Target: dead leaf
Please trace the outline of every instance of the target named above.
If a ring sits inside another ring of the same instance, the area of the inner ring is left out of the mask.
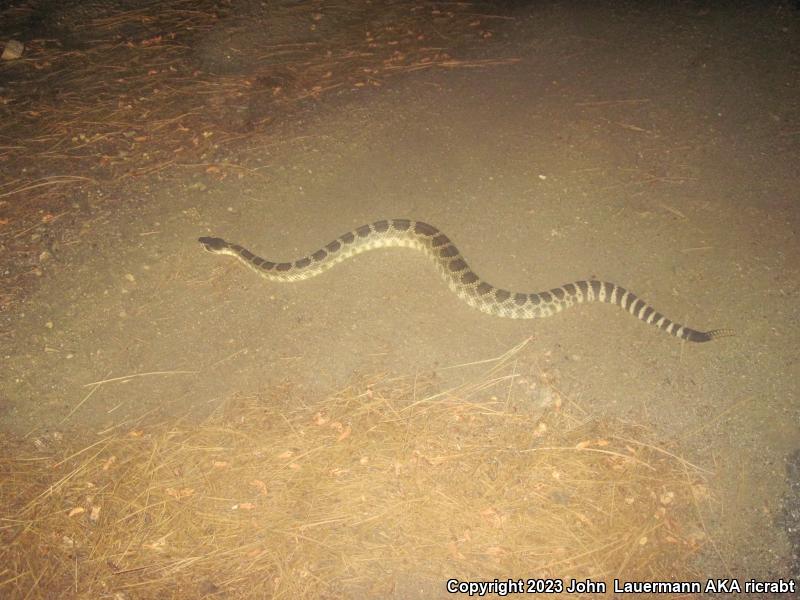
[[[340,434],[337,439],[337,443],[342,441],[350,435],[352,431],[350,427],[348,425]]]
[[[145,544],[144,545],[145,548],[157,551],[163,551],[166,547],[166,539],[172,533],[163,536],[154,542]]]
[[[267,496],[267,485],[261,480],[255,479],[250,481],[250,485],[256,487],[259,492],[262,496]]]
[[[192,488],[185,488],[181,489],[167,488],[165,491],[168,495],[176,499],[180,499],[193,496],[195,490]]]

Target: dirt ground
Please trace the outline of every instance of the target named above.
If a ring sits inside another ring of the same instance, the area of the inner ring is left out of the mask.
[[[29,438],[79,426],[97,430],[129,426],[146,416],[201,416],[230,394],[252,395],[287,380],[320,394],[342,386],[360,373],[421,373],[498,356],[530,336],[536,358],[528,367],[556,373],[560,389],[591,418],[611,416],[652,426],[691,461],[713,472],[720,508],[706,524],[713,542],[701,558],[710,577],[798,577],[798,523],[798,387],[798,168],[800,133],[800,16],[787,5],[719,7],[694,1],[657,9],[618,3],[544,3],[506,7],[491,44],[465,45],[464,57],[520,60],[481,68],[414,70],[370,90],[343,90],[303,106],[264,135],[249,135],[226,161],[260,165],[223,178],[207,171],[141,176],[109,192],[74,193],[75,212],[67,225],[46,224],[25,234],[57,239],[27,286],[2,313],[1,426]],[[208,234],[239,242],[263,257],[287,261],[305,255],[356,226],[386,217],[409,217],[435,224],[454,240],[477,273],[498,287],[531,292],[590,276],[619,283],[646,299],[666,316],[697,329],[735,328],[737,336],[705,344],[683,343],[608,305],[584,305],[542,321],[503,320],[474,311],[449,291],[424,256],[403,249],[362,254],[318,278],[287,285],[271,284],[230,260],[205,253],[195,239]],[[3,244],[20,232],[5,225]],[[440,372],[444,380],[464,375],[457,370]],[[237,56],[248,65],[245,44]]]

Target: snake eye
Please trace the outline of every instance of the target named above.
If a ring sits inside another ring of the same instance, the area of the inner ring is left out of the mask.
[[[206,237],[202,237],[197,240],[204,246],[205,250],[212,253],[218,253],[225,248],[227,244],[224,240],[220,238]]]

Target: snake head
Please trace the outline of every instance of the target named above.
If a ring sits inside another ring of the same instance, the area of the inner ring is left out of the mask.
[[[198,240],[203,246],[206,251],[213,253],[219,253],[229,245],[224,240],[220,238],[208,237],[200,237]]]

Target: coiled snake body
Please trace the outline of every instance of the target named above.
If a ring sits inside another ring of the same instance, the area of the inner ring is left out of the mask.
[[[576,304],[597,301],[615,304],[644,322],[652,324],[675,337],[694,342],[706,342],[719,337],[732,335],[732,331],[725,329],[698,331],[671,321],[629,291],[613,283],[592,280],[568,283],[550,290],[536,293],[518,293],[498,288],[484,281],[473,272],[459,251],[446,235],[436,228],[423,222],[405,219],[379,220],[346,233],[310,255],[293,262],[272,262],[255,255],[246,248],[219,238],[203,237],[198,239],[208,252],[234,256],[255,272],[271,281],[288,282],[308,279],[361,252],[384,247],[410,247],[421,251],[431,258],[451,290],[469,305],[491,315],[516,319],[528,319],[548,317]]]

